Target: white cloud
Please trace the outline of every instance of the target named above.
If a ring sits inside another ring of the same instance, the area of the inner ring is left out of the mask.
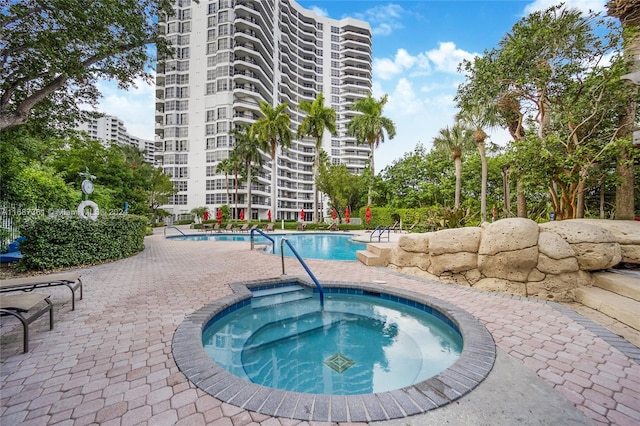
[[[480,55],[476,53],[470,53],[456,47],[455,43],[451,42],[440,42],[438,49],[433,49],[426,52],[426,55],[430,61],[434,63],[437,71],[452,73],[457,73],[457,67],[464,59],[471,60],[476,56]]]
[[[319,7],[320,6],[311,6],[309,9],[319,16],[328,17],[329,17],[329,14],[327,10]]]
[[[411,68],[418,60],[417,58],[410,55],[406,50],[401,48],[397,52],[393,60],[388,58],[381,58],[383,59],[374,58],[373,63],[374,74],[379,78],[386,80],[390,79],[394,76],[403,72]]]
[[[381,6],[376,6],[353,16],[354,18],[366,21],[371,25],[373,34],[385,36],[391,34],[394,30],[402,28],[401,18],[406,14],[409,13],[399,5],[395,4],[389,4]]]
[[[605,11],[605,4],[606,0],[563,0],[565,7],[571,9],[578,9],[587,14],[590,10],[596,12],[601,12]],[[527,5],[524,10],[523,15],[528,15],[533,12],[546,10],[550,7],[558,5],[560,2],[557,0],[536,0],[532,3]]]

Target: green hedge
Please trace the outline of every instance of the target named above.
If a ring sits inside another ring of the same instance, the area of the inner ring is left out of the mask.
[[[128,215],[109,216],[103,214],[95,221],[74,216],[50,218],[46,217],[39,217],[25,222],[21,227],[21,232],[25,239],[19,246],[23,256],[18,267],[25,270],[45,270],[99,263],[128,257],[143,250],[148,219],[144,216]]]

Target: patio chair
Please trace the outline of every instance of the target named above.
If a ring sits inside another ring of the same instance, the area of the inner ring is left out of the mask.
[[[338,225],[335,223],[333,223],[329,225],[327,229],[329,231],[339,231]]]
[[[49,299],[50,295],[39,293],[21,293],[23,294],[5,295],[0,296],[0,316],[10,315],[16,318],[22,323],[23,331],[23,352],[27,354],[29,347],[29,325],[45,313],[49,312],[50,331],[54,327],[53,310],[53,305]]]
[[[274,230],[274,223],[269,223],[265,225],[264,230],[264,231],[269,232],[273,232]]]
[[[215,223],[212,229],[210,230],[217,232],[221,232],[220,228],[220,224],[219,223]]]
[[[400,229],[400,222],[398,221],[396,221],[393,226],[392,226],[389,228],[395,232],[398,232]]]
[[[244,223],[242,227],[237,230],[240,232],[247,232],[249,229],[249,225],[248,223]]]
[[[305,231],[306,227],[306,224],[302,223],[298,223],[297,226],[297,231]]]
[[[233,223],[228,223],[224,229],[225,232],[232,232],[233,228]]]

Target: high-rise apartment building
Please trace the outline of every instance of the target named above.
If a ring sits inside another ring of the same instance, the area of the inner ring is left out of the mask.
[[[273,195],[277,206],[274,219],[297,219],[301,208],[307,212],[306,220],[313,220],[313,165],[316,141],[310,138],[294,139],[304,115],[297,107],[302,100],[313,102],[317,94],[323,93],[327,107],[335,108],[337,118],[337,135],[325,131],[322,146],[334,164],[345,164],[352,173],[361,173],[367,166],[370,150],[367,144],[357,144],[354,138],[347,136],[347,125],[355,113],[349,105],[371,93],[372,77],[371,29],[368,23],[350,18],[334,20],[305,9],[292,0],[202,0],[198,3],[187,0],[178,0],[175,4],[175,15],[161,19],[160,30],[176,49],[174,57],[158,63],[156,79],[156,158],[173,181],[177,192],[164,208],[177,215],[205,205],[212,211],[224,204],[229,205],[235,218],[242,209],[248,219],[267,218]],[[251,124],[261,117],[259,101],[265,101],[274,107],[287,102],[294,138],[289,149],[277,149],[277,187],[272,191],[271,178],[274,168],[270,153],[265,153],[263,165],[251,187],[252,212],[247,212],[247,182],[240,181],[236,192],[234,177],[219,171],[219,163],[228,157],[235,144],[231,131],[238,126]]]
[[[145,161],[154,164],[155,160],[154,157],[155,145],[154,141],[144,139],[133,136],[128,133],[123,121],[118,117],[110,115],[105,115],[101,117],[80,122],[76,124],[76,130],[83,131],[87,133],[92,139],[99,140],[106,143],[113,141],[122,145],[132,145],[144,152]]]

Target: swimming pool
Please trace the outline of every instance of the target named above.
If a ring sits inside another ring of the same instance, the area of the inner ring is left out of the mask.
[[[286,238],[300,255],[303,259],[315,259],[330,260],[353,261],[357,261],[356,252],[367,248],[365,243],[353,241],[353,235],[349,234],[310,233],[274,234],[267,234],[275,240],[275,244],[273,247],[266,238],[260,235],[254,235],[254,241],[259,244],[269,244],[264,248],[271,253],[280,255],[281,239]],[[208,234],[206,235],[197,235],[171,236],[166,238],[177,240],[202,241],[231,241],[250,242],[250,235],[246,234]],[[285,248],[285,256],[293,257],[293,254],[287,245]]]
[[[495,343],[486,328],[470,314],[454,305],[431,297],[379,284],[332,282],[323,282],[325,297],[329,299],[338,295],[350,295],[371,297],[391,301],[414,308],[430,310],[448,324],[454,326],[462,337],[463,345],[457,361],[435,375],[419,382],[394,389],[366,394],[344,395],[332,395],[281,390],[253,383],[230,373],[209,357],[203,343],[203,331],[211,322],[220,320],[252,304],[252,291],[292,285],[292,278],[280,277],[232,284],[233,294],[214,301],[191,314],[178,326],[173,339],[172,351],[177,366],[195,386],[212,396],[230,404],[263,414],[307,421],[334,422],[372,422],[400,418],[422,413],[446,405],[470,392],[483,381],[492,369],[496,354]],[[229,360],[235,356],[232,342],[235,338],[245,341],[250,337],[233,333],[216,337],[217,345],[226,346],[229,350],[223,352]],[[314,291],[314,284],[301,279],[295,279],[295,284]],[[346,360],[337,360],[338,368],[344,367]],[[294,327],[299,325],[294,322],[288,326]],[[311,381],[318,376],[312,374]]]
[[[377,393],[398,389],[426,380],[452,365],[460,355],[462,348],[462,337],[456,327],[443,315],[435,316],[432,309],[420,304],[414,306],[379,297],[379,293],[350,294],[346,292],[330,292],[321,306],[318,294],[295,284],[252,290],[251,304],[240,308],[209,324],[203,333],[203,344],[206,352],[220,367],[243,379],[267,387],[296,392],[336,395],[353,395]]]

